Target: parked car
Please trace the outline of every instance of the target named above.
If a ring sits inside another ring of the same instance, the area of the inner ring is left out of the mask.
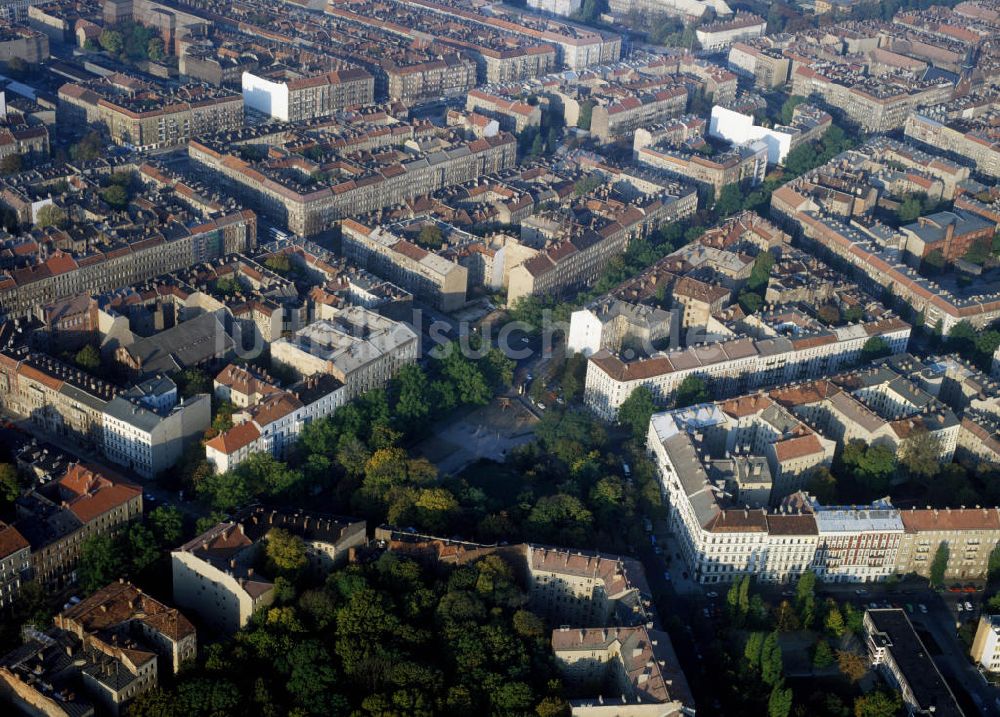
[[[971,603],[972,602],[966,601],[964,605],[966,611],[971,612],[973,611],[973,607]]]
[[[669,571],[664,571],[664,578],[667,582],[671,581],[671,576]]]
[[[658,547],[660,546],[655,546],[654,549],[654,553],[657,555],[662,555],[663,553],[662,548]]]
[[[962,612],[963,610],[963,606],[961,602],[956,603],[957,612]]]
[[[718,597],[720,595],[716,592],[714,591],[710,591],[706,593],[706,596],[713,599]]]
[[[859,588],[854,591],[856,595],[860,596],[868,593],[868,590],[861,588]]]
[[[927,614],[928,610],[925,604],[919,604],[918,607],[920,611],[923,614]]]

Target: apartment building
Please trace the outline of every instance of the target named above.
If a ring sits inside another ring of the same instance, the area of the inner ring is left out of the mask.
[[[142,516],[142,491],[102,467],[91,467],[81,463],[74,463],[57,479],[37,488],[16,501],[16,526],[31,546],[31,563],[32,579],[42,584],[47,590],[56,591],[74,584],[83,543],[92,536],[116,534]]]
[[[712,196],[717,199],[726,185],[756,186],[762,182],[767,170],[769,151],[767,144],[761,141],[754,141],[717,155],[709,156],[667,146],[650,146],[639,149],[636,153],[636,161],[663,170],[673,176],[691,181],[712,191]]]
[[[843,260],[857,280],[873,290],[886,290],[910,306],[916,314],[922,315],[925,325],[939,326],[945,335],[959,322],[965,320],[977,327],[983,327],[1000,318],[1000,295],[992,293],[962,292],[942,286],[919,274],[905,262],[901,253],[885,247],[839,217],[828,213],[815,201],[809,188],[794,182],[777,189],[773,194],[771,208],[772,216],[804,239],[805,243],[817,246],[831,255]]]
[[[905,707],[910,714],[933,714],[937,717],[962,717],[965,713],[958,704],[953,693],[935,664],[929,652],[902,609],[870,609],[865,611],[863,622],[868,653],[872,665],[879,671],[889,684],[900,691]]]
[[[371,227],[351,219],[341,221],[343,254],[348,260],[405,289],[418,298],[427,301],[442,311],[449,312],[462,308],[466,302],[466,293],[469,288],[469,272],[467,268],[436,253],[428,250],[401,236],[391,227],[379,226]]]
[[[982,670],[992,673],[1000,673],[1000,615],[990,615],[982,614],[979,619],[976,632],[970,654],[973,660]]]
[[[90,595],[84,600],[55,616],[54,623],[57,628],[73,634],[82,641],[101,639],[97,635],[117,635],[122,642],[131,639],[146,643],[147,649],[154,651],[168,672],[177,674],[184,664],[194,660],[197,654],[197,633],[190,621],[179,611],[160,602],[132,584],[123,580],[112,583]]]
[[[897,559],[896,572],[900,574],[915,574],[930,578],[930,567],[942,545],[946,547],[948,558],[944,575],[946,580],[964,581],[973,578],[978,578],[987,574],[990,553],[1000,541],[1000,511],[996,508],[971,508],[963,507],[919,510],[912,509],[900,511],[904,532]]]
[[[245,106],[268,115],[277,120],[296,122],[328,117],[348,107],[372,104],[374,100],[374,77],[364,70],[356,67],[344,67],[332,71],[316,73],[302,72],[290,69],[281,69],[266,73],[245,71],[242,75],[242,95]]]
[[[642,567],[636,560],[620,556],[530,545],[526,545],[527,588],[532,608],[541,614],[568,624],[603,625],[644,620],[640,614],[651,595]]]
[[[211,425],[211,397],[206,393],[179,400],[175,383],[166,377],[154,377],[136,385],[112,399],[104,408],[103,437],[103,453],[110,460],[134,471],[144,478],[153,478],[177,464],[186,449],[200,438]]]
[[[352,548],[363,545],[366,540],[365,522],[305,511],[293,512],[259,506],[244,511],[230,521],[219,523],[171,553],[174,602],[189,609],[215,628],[230,635],[245,626],[255,611],[273,603],[275,589],[273,580],[254,571],[254,566],[271,530],[280,528],[304,541],[311,570],[324,574],[345,563]]]
[[[273,218],[286,224],[290,231],[301,236],[311,236],[328,229],[345,216],[373,212],[449,186],[460,184],[515,165],[517,146],[516,139],[508,132],[467,142],[459,140],[437,143],[438,148],[426,153],[390,152],[373,159],[370,165],[359,167],[358,172],[333,179],[328,183],[304,183],[289,179],[287,160],[268,160],[249,162],[239,157],[239,147],[224,143],[194,141],[188,146],[191,158],[219,174],[227,188]],[[301,165],[311,171],[320,167],[303,158]]]
[[[84,444],[97,448],[103,444],[103,414],[107,404],[121,391],[118,387],[43,354],[21,348],[0,353],[0,403],[12,414],[25,417],[50,434],[71,436]]]
[[[60,122],[70,126],[91,123],[103,125],[114,143],[141,151],[147,151],[187,145],[190,138],[243,127],[243,97],[229,90],[201,85],[183,85],[167,93],[143,81],[119,73],[81,84],[68,83],[60,87],[58,93]]]
[[[950,125],[914,111],[905,120],[904,131],[906,136],[942,151],[953,153],[974,162],[978,171],[989,177],[995,178],[1000,177],[1000,150],[990,138],[987,131],[959,125]]]
[[[0,521],[0,609],[9,609],[19,596],[21,587],[25,582],[31,579],[31,568],[30,545],[21,533],[13,526]]]
[[[878,80],[868,78],[856,83],[857,76],[854,71],[832,72],[830,77],[823,74],[829,68],[819,69],[801,64],[792,71],[792,94],[808,97],[816,97],[828,107],[840,112],[851,122],[869,132],[889,132],[903,128],[911,112],[922,106],[938,104],[946,101],[951,97],[952,87],[951,83],[936,83],[927,85],[905,86],[886,84]]]
[[[681,715],[693,702],[684,674],[679,668],[676,654],[666,633],[644,626],[630,627],[562,628],[552,631],[551,642],[557,668],[571,691],[600,685],[610,693],[570,701],[572,714],[593,717],[620,715]]]
[[[524,101],[507,96],[502,88],[494,89],[487,87],[471,89],[468,93],[466,100],[466,111],[474,111],[497,120],[502,130],[519,133],[529,127],[539,127],[541,123],[541,108],[537,105],[532,105]]]
[[[418,357],[418,336],[405,323],[394,321],[362,307],[348,306],[337,310],[332,318],[315,321],[289,337],[280,339],[271,345],[271,360],[295,371],[298,376],[304,378],[317,374],[330,374],[344,385],[345,401],[349,401],[367,391],[383,387],[403,365],[416,361]]]
[[[721,49],[737,42],[763,36],[767,24],[764,18],[750,13],[737,12],[733,17],[704,25],[699,26],[696,30],[696,36],[702,49],[712,51]]]
[[[33,266],[0,272],[0,314],[9,317],[27,316],[39,308],[60,299],[81,294],[94,294],[142,282],[158,276],[233,253],[248,251],[256,245],[256,215],[249,209],[231,212],[221,212],[215,217],[200,217],[189,226],[173,219],[164,220],[156,232],[114,245],[95,245],[78,254],[56,250]]]
[[[181,661],[194,661],[197,647],[194,627],[183,615],[152,598],[128,583],[118,582],[107,586],[55,617],[54,626],[44,632],[35,629],[25,636],[25,645],[0,658],[0,700],[20,713],[64,717],[92,717],[95,713],[116,717],[126,713],[129,704],[137,697],[156,688],[164,671],[177,672]]]
[[[611,260],[624,252],[630,241],[645,236],[664,223],[681,219],[694,213],[697,208],[697,192],[692,187],[672,184],[661,177],[649,182],[645,182],[641,172],[630,173],[624,171],[610,179],[619,179],[641,191],[644,197],[633,197],[631,204],[611,207],[602,221],[595,219],[594,227],[578,225],[570,229],[569,236],[553,242],[534,256],[513,268],[509,274],[507,301],[512,303],[522,296],[556,294],[573,286],[585,285],[597,279]]]
[[[459,97],[476,87],[477,70],[476,63],[470,58],[460,53],[448,53],[418,64],[397,66],[389,61],[383,61],[381,65],[386,74],[386,91],[389,99],[399,101],[410,105],[435,98],[444,97]]]
[[[895,353],[904,351],[909,338],[910,326],[897,318],[826,330],[793,338],[781,337],[758,339],[740,338],[664,352],[626,362],[605,349],[596,353],[588,360],[584,399],[589,407],[607,420],[612,420],[621,404],[638,385],[647,386],[657,401],[666,402],[686,376],[694,375],[708,381],[719,395],[734,395],[754,389],[820,377],[849,366],[859,359],[864,344],[874,335],[883,338]]]
[[[527,6],[538,11],[564,16],[570,16],[579,11],[582,6],[582,0],[528,0]]]
[[[309,376],[286,391],[277,389],[266,394],[258,401],[233,415],[234,426],[209,440],[205,444],[206,459],[218,473],[230,471],[255,453],[267,453],[282,458],[295,443],[303,428],[311,422],[330,415],[346,404],[346,388],[337,378],[327,374]]]
[[[899,512],[887,503],[875,503],[864,507],[820,507],[815,513],[818,535],[817,546],[812,568],[818,579],[827,582],[875,582],[884,580],[895,573],[895,566],[904,531]]]
[[[731,44],[727,59],[727,67],[734,72],[745,77],[752,78],[755,86],[764,89],[780,88],[789,80],[791,62],[779,49],[765,46],[761,47],[745,42],[736,41]]]
[[[591,135],[606,143],[631,138],[637,129],[664,122],[672,118],[682,115],[686,109],[688,93],[684,86],[677,86],[660,88],[648,93],[638,93],[616,98],[612,101],[598,104],[592,108],[590,131]]]

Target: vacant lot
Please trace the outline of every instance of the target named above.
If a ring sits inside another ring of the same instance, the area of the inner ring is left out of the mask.
[[[482,459],[503,462],[509,449],[533,440],[534,425],[538,420],[516,400],[510,400],[509,407],[504,408],[498,398],[488,405],[459,415],[452,420],[438,425],[434,436],[417,445],[415,451],[437,465],[442,475],[455,475],[472,462]]]

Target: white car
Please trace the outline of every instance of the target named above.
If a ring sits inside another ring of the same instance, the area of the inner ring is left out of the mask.
[[[971,612],[973,611],[973,607],[971,603],[967,600],[964,604],[964,606],[966,611]]]
[[[963,606],[961,602],[956,603],[957,612],[962,612],[963,610]]]
[[[925,604],[919,604],[918,607],[922,614],[927,614],[928,610]]]
[[[713,599],[718,597],[718,593],[714,591],[710,591],[705,594],[709,598],[713,598]]]

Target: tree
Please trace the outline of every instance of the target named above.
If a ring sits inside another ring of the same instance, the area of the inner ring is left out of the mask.
[[[305,568],[308,563],[305,544],[301,538],[281,528],[273,528],[266,534],[266,554],[268,562],[273,568],[282,573],[289,574],[295,574]]]
[[[826,466],[820,466],[813,470],[806,484],[806,490],[821,504],[825,505],[836,504],[838,501],[838,484],[836,479],[831,472]]]
[[[158,62],[165,57],[165,49],[163,41],[160,37],[153,37],[148,41],[146,50],[149,61]]]
[[[451,492],[444,488],[429,488],[420,491],[414,505],[421,526],[429,532],[438,533],[445,530],[454,514],[458,512],[460,505],[458,501]]]
[[[950,550],[948,544],[942,540],[939,544],[929,569],[929,581],[931,586],[935,588],[940,588],[944,583],[945,575],[949,559]]]
[[[562,493],[539,498],[529,513],[525,526],[532,540],[562,544],[580,545],[586,543],[593,521],[593,516],[580,500],[573,496]]]
[[[682,408],[706,402],[711,399],[705,381],[697,376],[689,375],[681,382],[675,394],[675,408]]]
[[[154,535],[146,526],[140,523],[133,523],[125,535],[125,547],[131,574],[139,574],[155,563],[160,556],[160,550]]]
[[[794,109],[800,104],[806,102],[806,98],[796,95],[792,95],[787,98],[782,105],[780,112],[780,122],[784,125],[789,125],[792,121],[794,117]]]
[[[161,546],[170,547],[177,545],[183,536],[183,516],[180,510],[173,506],[160,506],[149,512],[148,521]]]
[[[12,503],[20,496],[21,488],[16,468],[11,464],[3,462],[0,466],[0,500],[6,503]]]
[[[29,70],[28,62],[27,64],[22,58],[14,56],[6,61],[6,66],[7,74],[12,78],[16,80],[20,80],[25,78]]]
[[[823,670],[832,666],[837,661],[827,641],[821,638],[817,644],[813,658],[813,665],[816,669]]]
[[[902,449],[901,462],[910,474],[926,479],[937,475],[940,469],[940,456],[941,450],[940,441],[925,428],[920,427],[913,430],[909,436],[903,441]]]
[[[530,155],[534,157],[540,156],[544,154],[545,146],[544,141],[540,134],[536,134],[532,143],[530,150]]]
[[[845,650],[836,651],[837,661],[840,671],[854,683],[862,679],[868,670],[868,663],[865,657],[857,653]]]
[[[99,45],[105,50],[113,54],[119,54],[123,47],[123,37],[120,32],[113,30],[104,30],[99,37]]]
[[[766,637],[763,644],[761,656],[761,679],[767,685],[772,687],[778,685],[782,677],[783,670],[782,655],[782,651],[778,641],[778,632],[771,632]]]
[[[129,198],[128,194],[125,188],[117,184],[114,184],[101,190],[100,195],[105,202],[115,208],[122,208],[127,206]]]
[[[39,209],[36,216],[36,226],[40,228],[52,227],[63,228],[68,225],[68,217],[64,210],[55,204],[47,204]]]
[[[717,201],[715,207],[717,214],[721,217],[725,217],[734,214],[742,208],[743,194],[738,184],[727,184],[722,187]]]
[[[632,434],[637,440],[641,440],[649,430],[649,423],[652,415],[655,410],[655,406],[652,393],[646,386],[637,386],[620,406],[618,412],[618,422],[631,430]]]
[[[417,243],[422,246],[430,248],[440,248],[444,240],[443,233],[437,224],[429,223],[423,225],[417,237]]]
[[[836,638],[842,637],[845,633],[847,628],[842,614],[836,603],[832,603],[829,607],[824,623],[827,633]]]
[[[75,161],[86,161],[96,159],[100,156],[103,146],[102,137],[99,131],[95,130],[91,130],[78,142],[72,145],[69,152],[71,158]]]
[[[90,593],[102,588],[122,575],[126,566],[126,561],[118,543],[110,535],[95,535],[86,539],[81,546],[81,559],[78,574],[81,587],[85,592]]]
[[[16,153],[11,153],[0,159],[0,173],[5,175],[14,174],[22,171],[24,164],[23,155]]]
[[[195,395],[203,393],[211,393],[212,387],[211,381],[204,371],[198,368],[187,368],[174,376],[174,380],[178,387],[178,391],[182,397],[189,398]]]
[[[877,690],[865,695],[857,697],[854,704],[854,717],[894,717],[904,706],[898,692],[894,691]]]
[[[748,635],[744,650],[744,657],[746,664],[750,669],[755,671],[759,669],[764,639],[764,633],[760,632],[752,632]]]
[[[764,300],[758,293],[746,291],[741,291],[737,299],[740,306],[747,315],[755,314],[763,306]]]
[[[792,705],[792,692],[791,688],[784,688],[780,684],[773,687],[768,702],[768,717],[788,717],[791,711]]]
[[[873,336],[866,341],[861,350],[861,361],[864,363],[870,363],[871,361],[891,355],[892,351],[888,343],[881,336]]]
[[[88,344],[79,350],[74,357],[74,363],[84,370],[90,373],[97,373],[101,366],[102,362],[100,352],[92,345]]]
[[[269,256],[265,261],[265,266],[272,271],[279,274],[284,275],[291,271],[291,262],[287,254],[281,253],[280,253]]]
[[[905,199],[897,210],[896,214],[898,219],[901,224],[912,222],[917,219],[921,215],[923,208],[921,200],[915,196],[910,196]]]
[[[592,118],[592,113],[595,103],[593,100],[586,100],[580,104],[580,109],[576,127],[586,130],[590,130]]]
[[[400,369],[396,376],[396,380],[399,387],[398,398],[395,408],[396,414],[405,419],[416,422],[426,418],[430,412],[430,387],[425,372],[418,364],[407,364]]]

